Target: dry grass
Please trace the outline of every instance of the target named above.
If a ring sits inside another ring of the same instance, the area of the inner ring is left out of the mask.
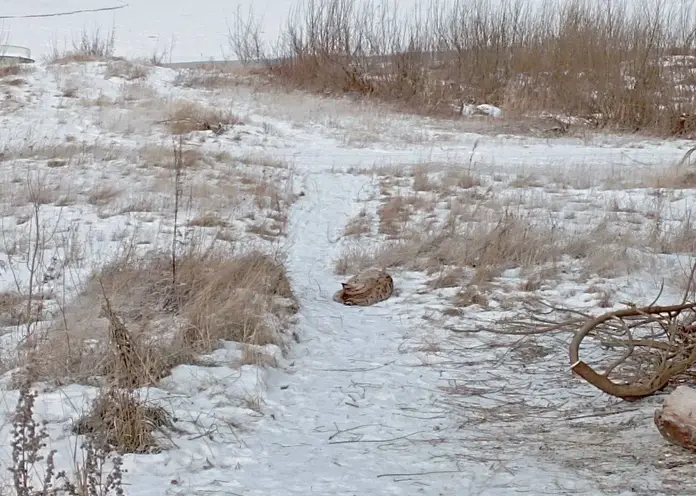
[[[253,165],[271,168],[288,168],[288,163],[284,160],[269,155],[261,154],[248,154],[243,156],[234,158],[235,160],[244,165]]]
[[[31,303],[27,297],[16,292],[0,292],[0,325],[4,327],[15,326],[19,326],[35,322],[41,319],[44,308],[43,302],[44,298],[41,294],[33,296],[34,301]]]
[[[167,169],[174,169],[175,164],[174,161],[173,146],[155,145],[145,145],[138,149],[137,153],[139,160],[143,167],[161,167]],[[182,151],[182,165],[184,169],[195,167],[205,162],[206,155],[197,148],[188,148]]]
[[[7,468],[12,475],[13,495],[63,494],[69,496],[100,496],[123,495],[121,457],[113,454],[111,447],[103,444],[95,446],[95,441],[89,438],[81,447],[81,455],[85,458],[79,462],[75,455],[75,473],[69,475],[65,470],[57,470],[55,457],[56,451],[52,450],[47,453],[45,449],[50,440],[46,422],[39,423],[34,414],[37,392],[30,389],[30,371],[25,370],[26,377],[20,386],[17,405],[10,418],[13,433],[10,441],[12,448],[12,462]],[[143,423],[137,427],[143,429],[153,428]],[[111,464],[110,470],[104,470],[108,460]],[[40,473],[41,477],[40,483],[35,476]],[[112,419],[121,424],[122,419]]]
[[[268,367],[278,367],[277,359],[273,356],[253,345],[245,345],[242,350],[242,356],[240,361],[240,365],[254,365]]]
[[[237,73],[233,70],[225,68],[213,67],[209,68],[186,69],[179,70],[174,80],[174,85],[187,88],[210,90],[233,87],[240,83]]]
[[[129,103],[136,102],[140,102],[146,105],[158,99],[158,92],[144,81],[136,80],[136,81],[124,83],[121,88],[120,98],[115,103],[122,106],[128,105]]]
[[[631,206],[624,191],[602,190],[602,195],[616,203],[601,212],[602,205],[587,205],[572,215],[554,205],[575,197],[584,199],[587,195],[565,191],[566,200],[559,200],[556,192],[540,190],[536,193],[509,189],[515,180],[492,182],[455,168],[452,172],[419,164],[408,172],[398,169],[399,177],[392,177],[389,169],[378,170],[383,203],[376,209],[379,216],[379,243],[347,244],[334,266],[338,274],[355,273],[367,267],[400,268],[424,272],[432,277],[428,285],[434,289],[463,287],[455,302],[457,306],[472,304],[486,305],[486,294],[493,288],[492,283],[510,269],[517,269],[514,278],[522,278],[516,290],[529,292],[547,289],[568,278],[587,280],[596,277],[615,277],[644,269],[652,254],[688,254],[696,250],[696,239],[689,210],[682,214],[670,206],[674,200],[683,199],[678,193],[653,189],[651,201],[644,190],[638,190],[640,209]],[[352,229],[356,220],[352,219],[346,229]]]
[[[117,198],[121,194],[120,190],[110,185],[100,185],[89,192],[87,199],[89,204],[97,206],[103,206],[107,205]]]
[[[46,160],[48,166],[53,168],[62,167],[68,165],[75,165],[80,166],[91,162],[115,160],[123,156],[124,151],[118,147],[103,147],[96,144],[89,144],[85,142],[77,143],[70,142],[68,143],[49,143],[30,146],[23,144],[16,148],[9,148],[3,152],[1,160],[23,159]]]
[[[48,61],[53,64],[65,64],[73,62],[88,62],[113,58],[115,46],[115,30],[110,30],[105,36],[98,27],[91,31],[83,30],[79,38],[72,41],[72,49],[66,50],[61,50],[54,46]]]
[[[453,214],[443,223],[439,225],[429,221],[414,224],[398,223],[393,224],[392,236],[395,240],[370,253],[352,251],[343,255],[337,264],[341,271],[355,272],[373,265],[384,267],[400,267],[435,274],[444,267],[473,269],[472,282],[481,283],[489,281],[511,268],[526,268],[531,269],[548,264],[557,264],[570,248],[560,233],[554,233],[552,226],[530,220],[524,216],[511,212],[504,212],[501,217],[483,221],[471,219],[465,220]],[[578,253],[578,256],[587,256],[587,253]],[[441,274],[437,279],[442,280]]]
[[[21,75],[25,72],[26,68],[24,65],[16,64],[2,64],[0,67],[0,78],[4,79],[8,77]]]
[[[22,86],[27,82],[23,77],[34,70],[25,64],[0,64],[0,85],[11,86]]]
[[[211,130],[215,131],[224,130],[224,127],[242,124],[241,119],[236,116],[231,111],[207,107],[201,105],[193,102],[178,102],[174,107],[167,122],[169,130],[174,134],[179,135],[197,131],[207,131]]]
[[[541,2],[504,1],[495,6],[486,0],[467,2],[432,2],[425,8],[414,12],[350,0],[312,0],[294,12],[274,49],[259,44],[259,26],[252,20],[235,25],[229,42],[241,60],[264,60],[268,68],[263,72],[282,84],[325,93],[349,93],[379,99],[413,112],[451,114],[467,102],[501,105],[510,114],[547,111],[586,118],[592,125],[633,131],[640,130],[665,134],[686,133],[696,130],[696,119],[679,119],[682,112],[693,116],[693,52],[691,30],[696,12],[692,3],[636,2],[621,0],[611,3],[610,9],[603,3],[580,0]]]
[[[86,436],[94,445],[107,450],[115,450],[118,454],[137,453],[151,453],[161,451],[160,442],[155,435],[157,431],[172,425],[170,416],[163,408],[151,405],[139,399],[133,392],[112,388],[99,395],[94,401],[91,411],[78,420],[73,427],[73,433]]]
[[[217,227],[227,227],[229,223],[223,219],[216,213],[207,213],[195,217],[188,222],[188,226],[199,227],[204,227],[208,228]]]
[[[65,318],[55,323],[39,345],[39,358],[34,364],[38,379],[51,381],[89,383],[96,377],[106,377],[110,384],[126,384],[130,387],[155,383],[173,367],[182,363],[196,363],[196,352],[212,351],[222,339],[260,345],[271,343],[283,346],[282,332],[287,321],[296,310],[293,294],[281,261],[259,252],[236,253],[231,249],[191,250],[177,258],[175,284],[171,256],[161,251],[138,257],[131,251],[95,273],[86,284],[83,293],[65,311]],[[129,351],[125,357],[122,344],[117,346],[119,332],[127,337]]]
[[[124,60],[111,60],[106,67],[104,76],[107,80],[114,77],[118,77],[129,81],[142,80],[147,78],[150,72],[151,68],[145,65]]]

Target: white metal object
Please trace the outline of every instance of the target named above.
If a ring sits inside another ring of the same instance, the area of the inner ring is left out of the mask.
[[[31,63],[35,61],[31,57],[31,52],[29,48],[19,46],[11,45],[0,45],[0,62],[12,62]]]

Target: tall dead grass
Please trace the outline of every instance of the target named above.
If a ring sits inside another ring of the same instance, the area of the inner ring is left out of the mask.
[[[174,280],[172,255],[162,251],[139,256],[129,252],[95,272],[86,284],[83,292],[64,312],[63,316],[39,342],[39,349],[33,364],[33,372],[38,380],[89,383],[97,377],[106,377],[109,384],[121,384],[126,374],[130,387],[154,383],[177,364],[197,362],[197,353],[212,351],[222,339],[258,345],[270,344],[284,345],[282,334],[286,321],[295,311],[294,297],[280,258],[275,258],[258,251],[236,253],[232,248],[211,250],[191,249],[177,257]],[[128,363],[123,364],[124,340],[128,342]]]
[[[554,0],[539,3],[520,0],[480,0],[447,2],[434,0],[411,11],[393,6],[353,0],[311,0],[295,10],[273,49],[259,43],[259,28],[253,17],[236,23],[230,34],[230,44],[241,61],[262,60],[269,74],[281,83],[321,92],[365,94],[417,112],[452,112],[452,106],[468,102],[496,104],[511,112],[552,111],[586,118],[597,126],[671,134],[692,131],[693,120],[680,120],[681,113],[693,113],[693,69],[696,65],[693,28],[696,13],[693,2]]]

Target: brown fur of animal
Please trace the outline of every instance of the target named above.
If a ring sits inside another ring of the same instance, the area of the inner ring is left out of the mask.
[[[377,269],[369,269],[361,272],[351,278],[346,282],[342,283],[343,289],[335,293],[333,299],[341,304],[352,306],[369,306],[388,299],[393,293],[394,286],[392,277],[384,271]]]

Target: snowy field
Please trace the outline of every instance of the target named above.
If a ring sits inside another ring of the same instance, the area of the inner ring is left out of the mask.
[[[179,243],[181,252],[193,244],[282,253],[299,311],[276,326],[280,343],[257,346],[225,341],[204,356],[205,363],[177,365],[154,386],[140,388],[137,394],[173,414],[175,428],[166,431],[161,452],[123,456],[124,490],[127,495],[514,495],[696,494],[691,458],[665,442],[652,423],[659,395],[632,404],[608,397],[571,374],[567,351],[573,329],[536,336],[496,333],[502,318],[521,316],[532,297],[598,314],[631,303],[678,302],[691,261],[680,253],[693,251],[693,212],[696,190],[685,187],[688,169],[676,165],[693,143],[585,132],[560,139],[496,133],[496,120],[474,117],[443,121],[397,114],[377,105],[274,90],[246,73],[189,72],[123,61],[44,63],[40,58],[85,27],[116,28],[116,53],[133,60],[169,49],[172,62],[221,58],[225,52],[228,12],[168,4],[166,18],[157,2],[142,1],[114,10],[54,17],[2,19],[9,43],[31,47],[37,65],[2,78],[0,206],[0,310],[6,311],[8,294],[41,294],[41,327],[60,341],[61,322],[93,272],[127,250],[143,251]],[[55,465],[70,472],[81,460],[81,438],[70,430],[99,393],[98,377],[72,381],[50,374],[42,379],[34,413],[48,429],[47,450],[56,450]],[[343,307],[330,298],[347,276],[368,263],[389,263],[397,295],[371,308]],[[0,438],[11,440],[18,394],[9,371],[26,327],[17,314],[2,314],[3,367]],[[58,9],[46,0],[3,5],[2,16],[120,7],[117,2],[69,0]],[[183,131],[182,205],[175,224],[176,175],[173,166],[172,132]],[[12,445],[0,445],[0,494],[12,494]],[[511,238],[496,236],[502,219],[510,219]],[[294,2],[273,0],[279,20]],[[507,247],[491,254],[485,236]]]

